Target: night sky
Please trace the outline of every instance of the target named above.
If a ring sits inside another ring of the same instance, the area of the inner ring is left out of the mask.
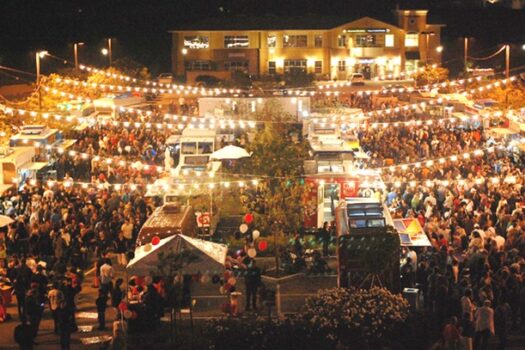
[[[167,31],[190,22],[201,21],[211,17],[250,16],[265,14],[296,17],[307,14],[356,17],[366,15],[383,19],[393,18],[391,11],[399,1],[389,0],[197,0],[2,0],[0,14],[0,64],[33,70],[33,52],[37,49],[46,49],[60,57],[72,59],[72,42],[81,41],[87,43],[80,51],[80,60],[89,64],[103,65],[105,61],[100,52],[106,37],[114,37],[114,57],[129,57],[150,67],[154,73],[168,70],[170,62],[170,39]],[[457,1],[447,0],[421,1],[413,0],[413,4],[420,7],[431,7],[432,21],[447,24],[444,34],[444,44],[451,49],[444,55],[454,56],[461,47],[459,37],[466,35],[477,37],[473,47],[481,55],[485,52],[490,53],[491,47],[504,41],[511,41],[520,47],[525,41],[525,11],[513,11],[496,6],[488,9],[475,9],[470,6],[475,0]],[[61,62],[48,62],[47,69],[60,68]],[[515,55],[520,63],[522,58]]]

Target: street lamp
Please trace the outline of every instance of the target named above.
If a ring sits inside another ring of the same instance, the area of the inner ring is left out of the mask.
[[[111,68],[112,64],[112,40],[111,38],[107,38],[107,42],[108,42],[107,48],[103,48],[101,51],[101,52],[104,56],[108,56],[109,61],[109,65]]]
[[[38,96],[39,112],[41,109],[42,101],[41,96],[40,79],[40,59],[44,58],[47,54],[48,56],[48,51],[39,51],[35,53],[36,65],[36,82],[38,90]]]
[[[185,58],[188,52],[188,49],[187,48],[183,48],[181,51],[183,59],[183,68],[184,78],[186,81],[186,73],[185,60],[186,60]]]
[[[437,47],[436,50],[437,53],[442,53],[444,48],[443,49],[443,45],[442,47],[441,45]]]
[[[73,48],[74,46],[74,56],[75,70],[77,74],[78,72],[79,65],[78,60],[78,46],[82,46],[85,44],[82,42],[76,42],[78,43],[74,43]]]

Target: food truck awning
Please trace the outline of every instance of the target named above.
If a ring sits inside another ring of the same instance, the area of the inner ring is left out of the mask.
[[[32,170],[37,171],[47,166],[49,164],[46,162],[32,162],[22,167],[27,170]]]
[[[393,219],[394,226],[398,232],[400,238],[401,246],[432,246],[426,234],[421,226],[419,222],[416,218],[406,218],[404,219]]]
[[[60,144],[60,146],[66,149],[70,147],[75,144],[77,140],[75,139],[64,139]]]

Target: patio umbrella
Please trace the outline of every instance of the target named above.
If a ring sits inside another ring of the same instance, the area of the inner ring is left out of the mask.
[[[14,222],[14,220],[10,217],[2,215],[0,215],[0,227],[4,227]]]
[[[211,159],[220,160],[231,160],[250,157],[251,155],[244,149],[240,147],[229,145],[217,151],[216,151],[211,155]]]

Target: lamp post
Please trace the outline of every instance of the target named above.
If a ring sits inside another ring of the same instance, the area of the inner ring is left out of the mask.
[[[101,52],[104,56],[108,56],[109,62],[109,67],[113,66],[112,65],[112,39],[108,37],[107,42],[108,43],[107,48],[102,48]]]
[[[468,51],[469,39],[470,38],[466,37],[464,39],[464,70],[466,74],[468,66],[467,65]]]
[[[183,60],[183,64],[182,67],[183,67],[184,79],[186,82],[186,73],[185,60],[186,60],[185,58],[188,52],[188,50],[187,48],[183,48],[181,51]]]
[[[40,82],[40,59],[46,56],[49,53],[46,51],[39,51],[35,53],[36,65],[36,82],[38,90],[38,98],[39,112],[41,111],[42,103],[41,93]]]
[[[77,42],[76,44],[75,42],[73,46],[74,50],[74,56],[75,70],[78,75],[79,68],[78,57],[78,46],[81,46],[85,44],[82,42]]]
[[[511,45],[507,44],[505,46],[505,57],[506,67],[505,72],[507,80],[508,79],[510,75],[510,46]]]

